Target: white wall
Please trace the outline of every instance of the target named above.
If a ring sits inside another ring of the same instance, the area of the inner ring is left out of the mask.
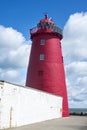
[[[0,82],[0,129],[15,127],[23,125],[29,124],[46,120],[56,118],[58,118],[62,116],[61,112],[62,106],[62,97],[56,96],[40,91],[31,88],[18,86],[10,83],[4,82]]]

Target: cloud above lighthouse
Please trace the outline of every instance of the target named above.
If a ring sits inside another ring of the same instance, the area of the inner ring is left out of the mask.
[[[76,13],[71,15],[66,23],[64,27],[64,37],[62,41],[63,53],[65,66],[67,79],[68,92],[69,98],[69,105],[72,107],[87,107],[87,74],[87,27],[87,13],[80,12],[82,13]]]
[[[69,106],[72,107],[87,107],[87,13],[82,12],[80,13],[71,14],[65,25],[63,30],[64,36],[63,40],[62,41],[62,48],[64,60],[66,75],[67,86],[69,99]],[[29,57],[31,46],[31,41],[26,40],[26,39],[21,32],[19,32],[11,27],[5,27],[1,25],[0,26],[0,79],[24,85],[25,83],[27,68]]]

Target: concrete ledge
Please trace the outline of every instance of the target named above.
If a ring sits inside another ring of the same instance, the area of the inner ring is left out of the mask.
[[[31,124],[33,125],[28,125],[21,127],[9,129],[6,130],[87,130],[87,117],[85,116],[71,116],[69,117],[56,119],[45,121],[39,123]]]

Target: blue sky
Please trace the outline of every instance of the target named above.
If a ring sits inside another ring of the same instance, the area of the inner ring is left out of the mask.
[[[70,15],[76,12],[85,12],[87,9],[87,1],[85,0],[81,1],[83,0],[43,0],[45,1],[37,0],[0,0],[0,24],[4,25],[6,27],[10,26],[16,29],[20,32],[22,32],[24,36],[28,39],[29,39],[29,35],[28,32],[29,28],[33,27],[42,17],[43,19],[44,14],[47,12],[49,15],[49,17],[52,17],[56,22],[59,26],[63,28]]]
[[[39,20],[44,18],[44,14],[46,13],[54,20],[56,24],[62,28],[63,30],[64,37],[62,41],[62,47],[64,59],[66,78],[67,87],[69,100],[69,107],[83,107],[87,108],[87,43],[87,1],[85,0],[43,0],[45,1],[37,0],[0,0],[0,79],[15,83],[21,84],[23,85],[25,84],[26,74],[29,57],[31,47],[31,43],[30,38],[29,29],[35,26],[39,21]]]

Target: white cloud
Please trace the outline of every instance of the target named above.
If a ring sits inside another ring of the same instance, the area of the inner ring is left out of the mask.
[[[2,47],[6,48],[6,47],[10,49],[10,48],[14,48],[17,49],[24,41],[25,43],[25,38],[23,36],[20,32],[18,32],[11,27],[5,28],[4,26],[0,25],[0,47],[4,48]]]
[[[28,58],[30,51],[31,46],[27,45],[31,42],[30,41],[26,41],[22,34],[11,28],[6,28],[2,26],[0,26],[0,32],[1,30],[0,37],[0,67],[2,68],[6,68],[10,67],[11,68],[22,67],[26,67],[27,64],[26,63],[28,62]]]
[[[78,76],[82,76],[87,75],[87,62],[83,61],[83,62],[78,61],[76,62],[71,62],[71,63],[66,65],[66,72],[69,76],[73,76],[73,74],[77,76],[78,74]]]
[[[25,79],[27,66],[29,58],[30,48],[31,50],[31,44],[30,46],[31,41],[26,41],[26,40],[22,34],[23,33],[21,33],[10,27],[7,28],[3,26],[0,26],[0,79],[6,80],[8,81],[17,82],[19,83],[20,81],[24,81]],[[25,72],[25,74],[23,71],[23,76],[21,76],[21,73],[24,68]]]
[[[64,28],[64,37],[62,42],[63,44],[64,56],[66,60],[65,63],[67,60],[67,64],[69,62],[83,60],[87,60],[87,55],[86,51],[87,47],[86,40],[87,42],[87,28],[86,30],[87,22],[87,13],[77,13],[72,15],[71,15]]]
[[[11,69],[13,70],[3,70],[1,74],[1,78],[6,77],[9,79],[13,79],[18,77],[19,75],[18,71]]]
[[[83,77],[79,77],[77,80],[77,83],[76,84],[80,86],[81,88],[81,86],[85,86],[85,88],[82,89],[85,89],[86,88],[87,84],[87,76]]]
[[[65,66],[67,79],[68,92],[69,98],[69,106],[72,107],[87,107],[87,42],[86,44],[87,40],[87,13],[83,13],[84,12],[80,13],[76,13],[70,16],[64,28],[64,37],[62,41],[62,43],[63,53]]]

